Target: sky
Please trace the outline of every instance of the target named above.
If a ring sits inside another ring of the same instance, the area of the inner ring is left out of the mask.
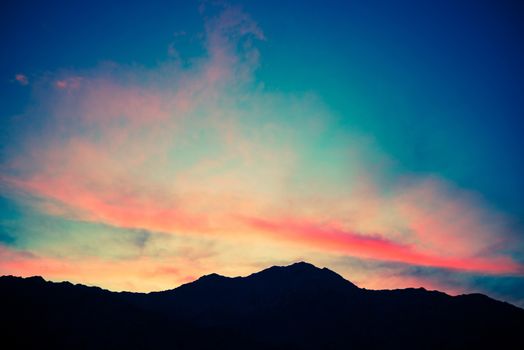
[[[0,5],[0,219],[0,275],[39,276],[55,281],[69,281],[116,290],[145,291],[170,289],[212,272],[230,276],[247,275],[267,267],[305,261],[332,269],[359,286],[372,289],[423,287],[455,294],[480,292],[524,307],[524,137],[524,45],[524,6],[514,1],[369,1],[179,1],[126,2],[8,1]]]

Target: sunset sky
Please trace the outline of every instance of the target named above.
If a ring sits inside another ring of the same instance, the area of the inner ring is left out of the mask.
[[[524,6],[515,1],[372,1],[253,1],[237,2],[159,1],[137,2],[7,1],[0,9],[0,275],[39,276],[55,281],[65,280],[117,290],[148,291],[172,288],[213,272],[229,276],[246,275],[272,265],[283,265],[302,260],[336,271],[362,288],[426,287],[454,294],[480,292],[524,307]]]

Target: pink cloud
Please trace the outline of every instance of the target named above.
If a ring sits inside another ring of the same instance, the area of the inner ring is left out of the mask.
[[[524,274],[524,267],[507,257],[473,257],[463,256],[459,258],[451,257],[442,254],[438,255],[429,251],[425,251],[413,245],[393,241],[377,236],[367,236],[328,225],[320,225],[302,221],[290,219],[275,221],[253,218],[244,218],[245,222],[255,229],[264,231],[269,235],[274,235],[279,239],[286,240],[321,250],[339,253],[343,253],[356,257],[404,263],[413,265],[454,269],[481,273],[502,274]]]
[[[429,248],[439,254],[450,254],[458,257],[470,254],[487,254],[498,247],[511,244],[507,219],[501,215],[486,209],[480,204],[478,199],[470,193],[461,192],[452,190],[441,182],[437,182],[433,180],[426,180],[407,188],[402,187],[396,196],[391,200],[391,204],[396,210],[397,215],[407,224],[407,229],[413,234],[411,240],[422,247]]]
[[[56,80],[54,85],[57,89],[66,90],[72,90],[77,89],[81,86],[82,77],[76,76],[71,76],[73,77],[68,77],[63,79],[57,80]]]
[[[26,75],[22,74],[17,74],[15,75],[15,79],[20,85],[24,85],[24,86],[29,84],[29,81]]]

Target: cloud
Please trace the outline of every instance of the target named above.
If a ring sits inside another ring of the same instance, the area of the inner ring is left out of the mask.
[[[499,274],[524,274],[523,266],[506,257],[490,257],[486,258],[462,256],[458,258],[451,257],[444,255],[438,255],[430,251],[425,251],[414,245],[410,245],[392,241],[379,236],[367,236],[333,227],[325,226],[299,221],[289,220],[274,222],[250,218],[245,221],[253,227],[273,235],[282,240],[289,240],[308,245],[327,251],[346,253],[351,256],[396,262],[400,262],[413,265],[438,267],[484,273]]]
[[[351,256],[360,259],[490,274],[523,274],[522,266],[512,258],[520,243],[513,237],[509,220],[489,207],[473,194],[436,177],[393,174],[388,156],[376,147],[371,138],[357,130],[341,129],[336,116],[315,96],[305,93],[287,94],[264,90],[255,78],[260,56],[255,43],[265,39],[263,32],[249,16],[236,8],[226,7],[224,11],[205,22],[204,57],[193,58],[188,65],[172,60],[152,68],[107,64],[88,70],[73,70],[56,72],[41,78],[33,106],[17,127],[0,168],[0,189],[6,196],[44,215],[83,224],[112,236],[122,231],[148,232],[147,239],[130,234],[121,239],[142,244],[138,254],[136,244],[120,243],[134,260],[118,262],[113,269],[95,257],[82,257],[70,246],[60,246],[53,252],[38,246],[35,230],[17,231],[19,235],[26,235],[27,250],[40,258],[33,260],[7,251],[2,270],[23,274],[45,273],[63,280],[77,268],[82,272],[76,275],[93,281],[95,268],[109,268],[117,276],[135,269],[146,274],[179,271],[172,264],[190,264],[183,256],[201,250],[209,260],[207,267],[220,272],[235,264],[234,272],[246,271],[261,261],[283,261],[300,256],[307,261],[316,257]],[[165,251],[177,251],[178,239],[196,239],[184,249],[178,262]],[[159,246],[160,237],[176,237],[163,251],[149,247]],[[220,252],[209,255],[205,242],[213,242]],[[107,253],[96,251],[100,260],[105,261]],[[49,270],[38,267],[42,258]],[[191,276],[206,269],[186,272]],[[97,282],[111,283],[108,277]]]
[[[22,74],[16,74],[15,77],[15,79],[19,84],[24,86],[29,84],[29,81],[26,75]]]
[[[74,76],[70,76],[65,78],[61,79],[55,81],[54,85],[57,89],[66,90],[78,89],[80,86],[82,79],[82,77]]]

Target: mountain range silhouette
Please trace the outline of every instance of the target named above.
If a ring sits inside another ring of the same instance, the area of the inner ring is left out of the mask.
[[[0,346],[5,349],[150,349],[154,348],[181,349],[518,349],[524,348],[524,310],[507,303],[494,300],[482,294],[451,296],[441,292],[422,289],[376,290],[361,289],[331,270],[302,262],[286,266],[274,266],[246,277],[229,278],[215,274],[206,275],[195,281],[171,290],[148,293],[112,292],[98,288],[64,282],[59,283],[49,282],[40,277],[25,278],[9,276],[0,277],[1,319]]]

